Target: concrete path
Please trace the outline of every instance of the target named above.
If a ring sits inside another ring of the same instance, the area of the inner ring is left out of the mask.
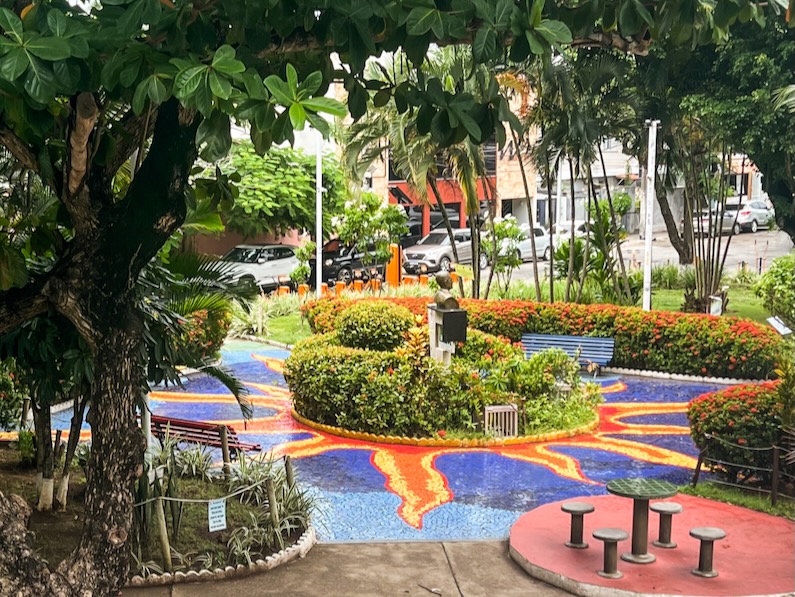
[[[186,584],[142,589],[124,589],[123,597],[198,597],[223,596],[254,597],[272,595],[287,597],[375,597],[398,596],[432,597],[437,594],[446,597],[562,597],[570,594],[530,577],[509,558],[507,542],[480,542],[418,542],[339,544],[321,544],[314,547],[304,559],[265,573],[227,581]]]

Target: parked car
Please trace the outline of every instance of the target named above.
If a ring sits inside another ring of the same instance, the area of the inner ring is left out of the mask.
[[[446,231],[439,229],[428,234],[415,245],[405,249],[403,267],[407,274],[429,273],[441,271],[448,271],[455,259],[449,237]],[[467,264],[472,262],[471,237],[471,231],[467,228],[459,228],[453,230],[456,246],[456,250],[460,263]],[[480,255],[480,268],[486,267],[488,261],[484,253]]]
[[[764,202],[759,200],[755,200],[744,204],[727,204],[725,209],[727,214],[729,214],[732,221],[736,218],[736,225],[733,233],[738,234],[742,231],[756,232],[759,228],[769,228],[775,221],[775,211]]]
[[[553,248],[555,249],[559,248],[564,241],[569,241],[571,236],[571,231],[572,219],[556,223],[553,229]],[[575,237],[585,237],[588,232],[588,223],[584,220],[574,220],[575,232]]]
[[[547,262],[550,259],[551,251],[548,231],[539,226],[534,226],[533,231],[535,242],[536,255]],[[522,228],[524,237],[519,244],[518,251],[518,257],[523,261],[532,260],[533,254],[531,240],[529,234],[529,226],[525,224]]]
[[[323,261],[322,274],[324,283],[332,284],[339,281],[349,285],[355,278],[359,278],[366,282],[375,274],[384,274],[384,264],[377,266],[364,263],[366,253],[354,247],[348,246],[338,239],[332,239],[325,244],[322,251]],[[314,286],[316,279],[316,261],[313,257],[309,262],[311,272],[309,282],[310,286]]]
[[[290,285],[290,273],[297,267],[298,263],[295,254],[296,247],[288,245],[274,244],[269,245],[255,244],[245,244],[236,246],[221,258],[225,261],[235,263],[235,272],[239,279],[249,278],[264,292],[274,291],[281,284]]]

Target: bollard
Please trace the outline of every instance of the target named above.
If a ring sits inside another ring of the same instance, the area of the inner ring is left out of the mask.
[[[414,276],[404,276],[403,279],[403,284],[407,286],[416,285],[418,279]]]
[[[362,279],[357,279],[353,281],[353,287],[354,291],[358,292],[362,292],[363,290],[364,284]]]
[[[285,295],[289,295],[291,291],[290,287],[282,285],[278,287],[278,295],[281,296]]]
[[[307,284],[299,284],[297,288],[297,292],[299,296],[299,297],[303,297],[307,295],[309,291],[309,285]]]
[[[323,297],[329,297],[330,293],[329,288],[327,283],[322,283],[321,286],[320,296]]]
[[[335,285],[335,289],[336,295],[337,297],[341,297],[344,292],[346,288],[346,286],[345,282],[339,281],[337,281]]]
[[[428,284],[429,278],[427,274],[423,274],[419,276],[419,284],[425,286],[429,285]]]

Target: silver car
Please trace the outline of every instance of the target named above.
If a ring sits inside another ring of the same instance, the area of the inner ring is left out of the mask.
[[[532,245],[529,233],[529,226],[525,224],[521,226],[522,238],[517,242],[505,238],[501,244],[499,252],[501,256],[509,255],[513,250],[519,260],[523,262],[532,260],[533,256]],[[550,248],[548,231],[539,226],[534,226],[533,231],[535,242],[536,256],[541,259],[549,261],[551,252]]]
[[[270,245],[246,244],[236,246],[221,258],[222,260],[234,263],[238,278],[243,279],[247,277],[251,279],[265,292],[273,291],[280,285],[291,285],[289,275],[298,265],[294,246],[274,244]]]
[[[775,211],[764,202],[759,200],[754,200],[742,205],[732,204],[726,204],[726,212],[733,222],[736,215],[736,225],[733,233],[738,234],[740,230],[745,231],[755,232],[760,228],[769,228],[775,220]]]
[[[448,271],[455,260],[449,236],[446,231],[436,230],[424,237],[415,245],[405,249],[403,267],[407,274],[417,274],[444,271]],[[456,250],[460,263],[465,264],[472,262],[471,233],[468,228],[459,228],[453,230],[456,246]],[[486,255],[482,254],[480,258],[481,268],[485,267],[487,262]]]

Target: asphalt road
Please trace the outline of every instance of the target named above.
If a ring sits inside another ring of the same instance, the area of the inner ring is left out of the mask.
[[[793,250],[793,243],[785,232],[777,231],[760,231],[756,233],[745,233],[731,237],[725,268],[726,274],[732,274],[738,271],[742,262],[746,262],[748,269],[765,271],[774,258],[784,255]],[[679,264],[678,255],[664,232],[658,232],[652,242],[652,265],[667,264]],[[622,244],[622,250],[625,261],[639,268],[643,267],[644,243],[637,235],[632,235]],[[533,280],[533,262],[526,262],[513,275],[513,279]],[[544,272],[548,271],[549,263],[539,261],[539,269]],[[725,247],[729,237],[723,235],[721,247]]]

